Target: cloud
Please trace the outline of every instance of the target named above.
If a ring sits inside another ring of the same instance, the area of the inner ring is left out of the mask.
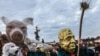
[[[0,12],[0,16],[5,16],[11,20],[11,19],[15,19],[22,20],[25,18],[30,17],[34,18],[34,25],[32,26],[28,26],[28,37],[32,39],[35,39],[34,30],[35,32],[35,27],[38,26],[40,30],[39,34],[41,39],[43,38],[46,41],[54,41],[54,40],[58,41],[58,32],[63,28],[67,28],[67,27],[71,28],[71,29],[75,35],[76,37],[76,39],[78,39],[79,25],[80,18],[81,14],[80,3],[82,1],[78,0],[77,1],[75,0],[52,0],[54,1],[50,0],[6,0],[8,1],[4,0],[0,0],[0,8],[1,6]],[[89,9],[85,11],[83,22],[83,26],[82,37],[85,38],[89,37],[90,36],[95,36],[100,35],[100,30],[99,32],[100,25],[99,27],[100,21],[99,17],[100,9],[99,11],[100,5],[99,7],[100,3],[100,0],[96,1],[92,0],[90,4],[90,8]],[[1,28],[0,31],[4,32],[5,31],[5,27],[3,23],[0,20],[0,22],[2,25],[0,27]]]

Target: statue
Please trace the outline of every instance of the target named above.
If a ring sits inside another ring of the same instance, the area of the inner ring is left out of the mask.
[[[42,39],[42,43],[44,43],[44,39]]]
[[[36,27],[36,31],[34,32],[35,34],[35,39],[39,41],[40,36],[38,35],[40,34],[38,34],[40,30],[39,30],[37,26]]]

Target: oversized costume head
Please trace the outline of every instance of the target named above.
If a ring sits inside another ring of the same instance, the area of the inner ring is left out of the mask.
[[[12,21],[7,24],[6,29],[7,36],[9,37],[12,42],[17,42],[15,43],[22,42],[23,42],[25,38],[27,35],[27,28],[25,24],[23,22],[19,21],[15,20],[17,21]]]
[[[60,31],[58,36],[61,48],[70,53],[74,52],[75,50],[76,45],[75,44],[76,42],[73,34],[69,28],[64,28],[66,29],[63,29]]]
[[[15,43],[16,44],[20,44],[24,42],[24,40],[27,36],[27,26],[28,24],[32,24],[33,20],[32,18],[27,18],[22,21],[15,20],[11,20],[11,21],[4,17],[2,17],[2,21],[5,23],[6,27],[6,34],[9,40],[10,41]]]

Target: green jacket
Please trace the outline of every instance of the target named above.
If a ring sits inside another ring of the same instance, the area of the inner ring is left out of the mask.
[[[45,52],[28,52],[28,56],[46,56]]]
[[[82,48],[84,47],[80,48],[80,55],[78,56],[94,56],[94,52],[92,50],[85,48],[87,47]],[[71,53],[69,53],[65,51],[62,49],[61,48],[58,52],[57,56],[71,56]],[[75,55],[76,56],[77,56],[77,48],[78,50],[77,46],[74,53]]]
[[[31,52],[29,51],[27,56],[35,56],[35,52]]]

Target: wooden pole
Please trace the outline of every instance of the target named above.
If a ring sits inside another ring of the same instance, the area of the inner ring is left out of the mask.
[[[82,10],[80,21],[79,32],[79,36],[78,45],[78,49],[77,56],[81,55],[80,54],[80,44],[82,32],[82,28],[83,18],[85,10],[89,8],[89,4],[86,3],[88,2],[81,2],[81,6]]]

